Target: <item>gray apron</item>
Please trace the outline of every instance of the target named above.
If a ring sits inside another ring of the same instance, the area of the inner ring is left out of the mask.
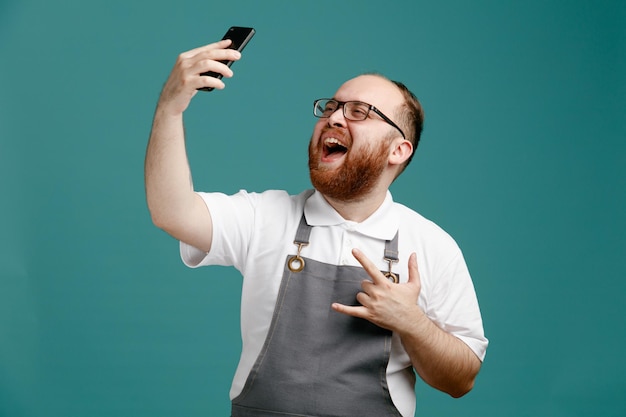
[[[248,377],[241,394],[232,400],[232,417],[271,417],[304,416],[327,417],[401,416],[391,399],[387,385],[386,372],[390,354],[392,333],[365,320],[338,313],[331,309],[331,303],[336,302],[348,305],[358,305],[356,295],[361,289],[362,280],[370,279],[364,268],[353,266],[338,266],[300,257],[300,248],[308,244],[311,228],[302,217],[294,243],[298,246],[298,254],[287,258],[270,328],[262,349]],[[385,257],[394,256],[397,261],[397,233],[394,239],[386,242]]]

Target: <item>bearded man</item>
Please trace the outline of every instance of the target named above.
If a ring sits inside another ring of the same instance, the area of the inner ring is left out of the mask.
[[[238,60],[241,54],[229,48],[229,39],[183,53],[179,57],[159,98],[147,151],[145,169],[147,201],[154,224],[180,241],[181,257],[187,266],[227,265],[236,267],[243,275],[241,316],[242,352],[230,392],[233,416],[414,416],[416,404],[414,388],[416,374],[433,387],[458,398],[471,390],[484,358],[487,345],[476,295],[463,255],[453,239],[439,227],[407,207],[393,201],[388,187],[410,162],[421,135],[424,114],[416,97],[402,84],[376,74],[361,75],[344,83],[331,98],[314,100],[314,115],[318,118],[309,144],[309,169],[313,189],[292,196],[283,191],[241,192],[234,195],[194,192],[184,139],[183,113],[199,88],[224,88],[224,80],[200,75],[210,70],[231,78],[233,70],[219,61]]]

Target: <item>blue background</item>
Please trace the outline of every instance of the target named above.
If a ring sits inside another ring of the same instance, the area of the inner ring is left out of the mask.
[[[474,391],[457,401],[418,382],[418,416],[625,416],[626,274],[626,4],[622,1],[348,1],[91,1],[3,0],[0,9],[0,416],[227,416],[229,411],[228,391],[240,349],[238,321],[240,278],[235,270],[217,267],[189,270],[179,260],[177,242],[151,225],[143,191],[143,160],[153,112],[161,87],[179,53],[219,39],[230,25],[254,26],[258,30],[224,91],[198,94],[186,114],[188,147],[196,189],[222,191],[284,189],[295,193],[309,186],[305,152],[313,125],[312,99],[331,95],[344,80],[367,71],[378,71],[405,83],[418,95],[426,110],[425,134],[413,163],[392,187],[393,197],[443,226],[461,245],[473,276],[491,345]]]

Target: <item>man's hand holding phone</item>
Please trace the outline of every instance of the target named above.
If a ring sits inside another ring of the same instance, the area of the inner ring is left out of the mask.
[[[164,86],[159,100],[158,109],[171,114],[182,114],[189,104],[194,95],[201,89],[210,88],[224,89],[225,85],[221,78],[224,77],[229,78],[233,76],[233,72],[227,63],[239,60],[242,54],[238,51],[230,48],[232,42],[229,38],[218,42],[184,52],[180,54],[169,77]],[[212,72],[220,75],[220,77],[206,76],[206,72]]]
[[[240,52],[242,51],[255,34],[254,28],[233,26],[228,29],[221,40],[231,40],[232,42],[229,47]],[[222,74],[214,71],[208,71],[200,75],[218,78],[222,78]],[[232,65],[233,61],[224,60],[223,63],[229,67]],[[204,91],[213,91],[212,87],[199,88]]]
[[[221,41],[188,51],[180,54],[172,71],[162,91],[157,108],[162,111],[174,115],[182,114],[197,91],[211,91],[216,88],[223,89],[225,85],[221,78],[225,77],[229,78],[234,75],[230,67],[233,63],[241,58],[241,52],[256,32],[253,28],[233,26],[228,29]]]

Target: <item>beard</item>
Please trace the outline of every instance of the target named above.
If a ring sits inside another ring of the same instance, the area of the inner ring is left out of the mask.
[[[335,168],[323,167],[320,163],[322,151],[321,147],[314,147],[312,140],[309,146],[309,166],[311,182],[315,189],[328,197],[342,201],[354,201],[362,198],[372,191],[377,184],[387,165],[389,149],[388,150],[389,141],[387,137],[373,145],[369,144],[365,147],[357,151],[349,150],[341,165]]]

